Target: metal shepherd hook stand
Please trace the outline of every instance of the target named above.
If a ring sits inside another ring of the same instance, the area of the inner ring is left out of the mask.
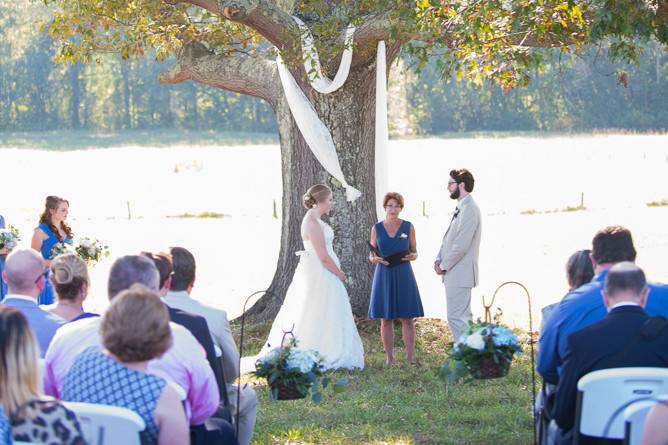
[[[257,295],[263,295],[267,294],[274,295],[268,290],[260,290],[254,292],[247,297],[245,301],[242,309],[241,320],[240,337],[239,344],[239,358],[238,369],[241,369],[241,358],[243,357],[244,335],[245,323],[246,309],[248,304],[251,299]],[[240,398],[241,389],[241,385],[238,385],[237,391],[236,404],[235,423],[236,437],[238,438],[239,434]],[[248,386],[246,384],[244,387]]]
[[[534,423],[533,432],[533,441],[534,445],[537,444],[536,427],[535,429],[536,419],[535,407],[536,389],[535,354],[533,331],[532,309],[531,298],[528,289],[521,283],[514,281],[509,281],[503,283],[497,287],[493,294],[491,301],[489,305],[486,304],[484,294],[482,298],[485,311],[485,322],[492,323],[491,309],[494,303],[497,294],[499,290],[507,285],[513,284],[521,287],[524,291],[527,297],[529,321],[529,341],[531,353],[532,388],[532,402],[531,409],[533,416]]]

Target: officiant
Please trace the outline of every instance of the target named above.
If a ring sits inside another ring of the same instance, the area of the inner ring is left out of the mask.
[[[393,349],[394,343],[394,320],[400,319],[402,326],[402,334],[405,346],[406,360],[412,364],[417,364],[414,354],[415,346],[415,329],[414,318],[424,316],[423,309],[418,288],[410,262],[417,258],[415,227],[409,222],[398,218],[404,206],[404,198],[400,193],[391,192],[384,195],[383,204],[386,214],[385,219],[372,226],[369,244],[370,250],[369,261],[376,266],[372,285],[370,303],[368,314],[369,318],[381,318],[381,338],[387,357],[386,362],[387,366],[392,366],[394,359]]]

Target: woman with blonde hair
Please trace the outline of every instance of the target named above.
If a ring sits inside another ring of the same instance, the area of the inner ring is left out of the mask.
[[[66,200],[57,196],[47,196],[44,210],[40,217],[39,225],[34,232],[31,243],[31,247],[41,253],[45,264],[49,268],[53,255],[53,249],[58,244],[73,244],[73,233],[66,221],[69,210],[69,202]],[[38,304],[52,304],[54,299],[53,296],[53,291],[48,279],[44,288],[38,299]]]
[[[268,339],[259,356],[264,355],[274,348],[280,346],[285,331],[292,330],[300,349],[318,351],[323,356],[325,369],[347,368],[364,368],[364,355],[363,346],[354,321],[348,295],[344,284],[346,277],[340,266],[340,262],[332,246],[334,234],[332,228],[322,220],[322,216],[330,213],[334,203],[331,188],[321,183],[310,188],[303,196],[303,204],[307,211],[301,223],[301,233],[305,250],[296,253],[300,256],[300,261],[281,308],[273,323]]]
[[[67,253],[58,256],[51,261],[49,277],[52,286],[56,293],[57,300],[55,304],[47,308],[49,312],[69,322],[85,318],[93,317],[99,315],[91,313],[84,312],[82,305],[87,296],[90,282],[87,265],[77,254]]]
[[[38,347],[27,321],[21,312],[11,307],[0,305],[0,404],[9,418],[14,440],[36,443],[74,445],[85,444],[79,423],[75,415],[56,400],[42,395],[39,390]]]

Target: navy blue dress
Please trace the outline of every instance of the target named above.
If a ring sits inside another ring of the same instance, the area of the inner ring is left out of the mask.
[[[47,224],[40,223],[38,227],[41,230],[49,237],[43,241],[41,248],[42,257],[46,260],[52,259],[52,255],[51,252],[55,245],[61,242],[72,245],[73,241],[68,235],[61,241],[58,238],[52,231]],[[47,274],[45,281],[45,285],[38,298],[38,305],[48,305],[54,303],[54,292]]]
[[[388,267],[381,264],[376,265],[372,286],[370,304],[368,314],[369,318],[395,319],[420,317],[424,316],[423,309],[418,288],[410,261],[406,261],[402,264],[392,267]],[[410,238],[411,223],[403,220],[394,238],[390,237],[381,222],[375,225],[377,247],[383,258],[409,249],[410,243]]]

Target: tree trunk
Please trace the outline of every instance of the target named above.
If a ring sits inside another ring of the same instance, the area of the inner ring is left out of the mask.
[[[79,129],[81,126],[80,116],[81,98],[81,90],[79,76],[80,78],[81,66],[80,62],[76,62],[70,67],[69,76],[71,92],[69,108],[70,120],[71,129]]]
[[[367,314],[373,270],[367,259],[368,253],[367,243],[372,225],[376,222],[375,202],[374,148],[375,120],[375,62],[352,69],[344,86],[334,94],[322,95],[302,86],[303,91],[310,91],[309,98],[332,135],[346,180],[363,193],[354,203],[346,202],[345,191],[321,166],[310,151],[294,121],[284,96],[273,105],[277,118],[282,154],[283,197],[282,208],[283,219],[279,258],[275,274],[267,294],[258,301],[247,314],[254,321],[272,320],[278,311],[292,279],[298,260],[295,252],[304,248],[300,233],[301,222],[306,210],[301,206],[302,196],[311,185],[322,183],[329,184],[334,193],[335,206],[329,217],[323,218],[332,226],[335,235],[334,249],[347,276],[346,285],[354,314],[361,317]],[[277,76],[276,88],[283,91]]]

